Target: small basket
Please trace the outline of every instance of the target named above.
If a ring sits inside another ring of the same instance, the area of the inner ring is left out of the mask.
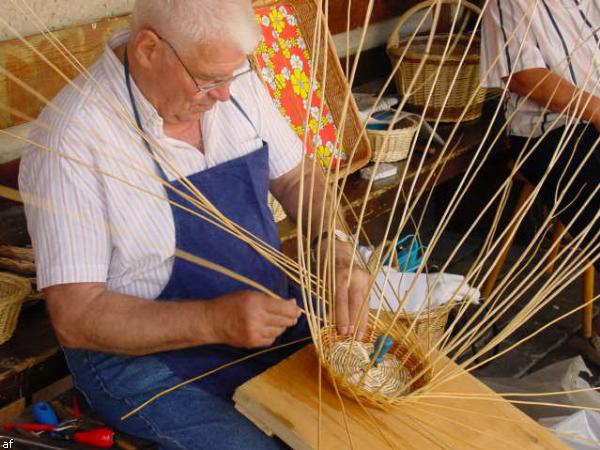
[[[408,120],[403,120],[399,127],[391,130],[379,130],[367,128],[367,134],[371,147],[372,154],[371,161],[388,162],[395,162],[403,160],[407,158],[410,150],[411,145],[418,129],[418,125],[412,121]]]
[[[431,309],[427,311],[423,311],[419,314],[412,314],[400,313],[396,321],[396,325],[404,329],[408,329],[412,326],[412,330],[410,334],[415,337],[416,341],[427,351],[434,347],[439,347],[440,342],[444,333],[449,314],[452,307],[450,303],[440,307]],[[395,313],[388,311],[381,311],[379,317],[384,327],[389,325],[395,317]]]
[[[411,329],[410,333],[416,340],[422,348],[428,351],[434,346],[438,345],[444,333],[449,314],[455,303],[449,301],[447,304],[414,314],[400,313],[395,323],[395,328],[406,330]],[[383,257],[387,257],[391,258],[393,268],[398,269],[396,245],[390,241],[386,241],[378,246],[372,253],[367,264],[369,271],[374,274],[377,269],[377,264]],[[397,313],[395,312],[383,310],[379,312],[378,319],[384,328],[388,328]]]
[[[479,47],[479,38],[474,38],[466,54],[470,38],[466,36],[451,37],[448,45],[449,34],[434,34],[428,53],[429,35],[415,37],[410,44],[410,48],[406,49],[409,39],[400,40],[399,33],[403,25],[416,13],[431,6],[439,0],[430,0],[418,4],[400,18],[387,44],[387,53],[394,68],[404,53],[404,57],[395,75],[396,86],[399,93],[404,97],[412,81],[416,78],[413,90],[407,101],[408,106],[422,114],[429,121],[439,120],[443,122],[453,122],[473,120],[481,116],[486,90],[480,86],[479,68],[480,64]],[[477,6],[462,0],[442,0],[441,4],[457,4],[479,15],[481,11]],[[443,52],[447,53],[442,65]]]
[[[423,387],[431,380],[432,370],[428,360],[426,360],[423,350],[420,345],[400,335],[396,335],[392,332],[390,336],[395,340],[388,353],[398,358],[411,376],[409,389],[411,393]],[[390,397],[378,392],[373,392],[353,383],[333,368],[328,360],[321,361],[327,375],[341,393],[352,400],[360,399],[362,403],[382,409],[397,405],[401,403],[406,394]],[[321,343],[323,351],[326,355],[329,347],[339,341],[347,340],[348,336],[340,336],[333,327],[326,327],[321,330]],[[374,344],[372,329],[369,329],[361,342]]]
[[[4,343],[10,339],[16,327],[22,302],[31,291],[31,284],[27,279],[14,275],[4,273],[0,273],[0,344]]]

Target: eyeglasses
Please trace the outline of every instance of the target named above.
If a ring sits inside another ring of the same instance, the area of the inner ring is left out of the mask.
[[[179,62],[189,76],[196,88],[198,94],[204,94],[210,91],[232,82],[239,77],[246,74],[250,73],[254,69],[250,68],[235,75],[224,80],[219,81],[208,84],[203,86],[199,86],[195,78],[180,57],[175,49],[171,43],[157,34],[157,37],[168,45]]]

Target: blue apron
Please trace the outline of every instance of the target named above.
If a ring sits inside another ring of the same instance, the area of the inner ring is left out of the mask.
[[[185,179],[202,193],[221,213],[275,249],[281,250],[278,231],[267,202],[269,182],[269,145],[263,140],[263,145],[253,152],[189,176]],[[174,205],[182,205],[204,216],[203,212],[167,187],[166,192],[170,201],[175,228],[175,247],[214,262],[259,283],[285,299],[294,297],[301,306],[301,296],[298,286],[291,283],[284,273],[244,242],[204,220]],[[157,299],[161,301],[208,300],[237,291],[253,289],[247,285],[224,275],[176,257],[169,281]],[[225,345],[207,345],[160,353],[159,358],[170,367],[173,372],[185,380],[191,378],[257,351],[237,348]],[[230,397],[236,387],[288,356],[303,345],[299,344],[257,356],[222,370],[197,382],[203,389],[222,397]],[[286,330],[276,341],[275,345],[292,341],[309,335],[306,319],[303,314],[296,325]],[[125,54],[125,78],[138,128],[143,129],[131,87],[127,55]],[[233,96],[231,99],[243,118],[255,126]],[[173,187],[187,193],[189,189],[179,180],[170,183]],[[164,171],[157,162],[157,169],[161,177],[168,182]],[[152,153],[149,144],[145,141],[147,149]]]

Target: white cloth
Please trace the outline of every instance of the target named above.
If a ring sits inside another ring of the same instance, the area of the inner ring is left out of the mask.
[[[375,287],[371,292],[369,297],[370,309],[377,309],[382,306],[383,310],[396,312],[401,304],[403,313],[412,314],[423,313],[429,309],[433,309],[449,302],[459,302],[466,301],[477,304],[481,296],[479,290],[466,283],[464,276],[455,274],[441,273],[421,274],[401,272],[385,266],[377,275],[375,282]]]
[[[600,89],[600,2],[596,0],[489,0],[483,14],[481,37],[481,84],[486,87],[505,87],[502,78],[523,70],[537,68],[547,68],[586,91],[599,95]],[[538,137],[546,131],[564,125],[567,119],[563,116],[553,125],[558,116],[531,101],[527,101],[511,92],[506,108],[507,118],[517,109],[519,104],[523,102],[510,124],[510,135],[527,136],[534,130],[533,137]]]
[[[25,198],[29,231],[35,248],[39,289],[56,284],[83,282],[106,282],[109,290],[152,299],[160,293],[168,281],[172,268],[175,243],[175,233],[172,214],[153,162],[139,135],[134,132],[132,111],[125,83],[122,65],[112,50],[127,41],[129,31],[114,35],[103,56],[90,70],[94,83],[78,78],[79,90],[68,86],[53,101],[55,108],[46,108],[38,120],[39,125],[33,133],[31,140],[51,150],[30,146],[23,155],[20,172],[20,189]],[[276,110],[268,93],[255,74],[240,76],[231,86],[231,92],[247,113],[256,129],[244,118],[231,101],[216,104],[203,118],[204,154],[189,144],[167,137],[163,131],[163,123],[156,110],[134,85],[134,93],[146,133],[155,141],[168,160],[184,177],[258,149],[263,138],[270,146],[270,179],[284,174],[299,164],[303,154],[302,143]],[[171,180],[178,177],[163,164]]]

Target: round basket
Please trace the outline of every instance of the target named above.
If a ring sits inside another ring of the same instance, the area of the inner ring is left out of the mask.
[[[22,302],[31,291],[31,283],[26,279],[15,275],[0,273],[0,344],[4,343],[10,339],[16,327],[19,314]]]
[[[277,201],[273,195],[269,193],[268,196],[268,205],[272,212],[275,222],[279,222],[283,220],[287,217],[285,212],[281,204]]]
[[[428,32],[426,36],[416,36],[409,45],[409,39],[400,39],[399,34],[402,27],[411,17],[439,0],[430,0],[418,4],[400,18],[387,44],[387,53],[394,68],[400,58],[404,56],[394,78],[398,92],[403,96],[407,95],[408,88],[414,80],[412,91],[407,100],[408,107],[424,115],[425,119],[430,121],[439,120],[443,122],[453,122],[473,120],[481,116],[486,90],[480,87],[479,68],[480,64],[479,47],[479,38],[474,38],[469,47],[470,37],[464,35],[451,37],[447,34],[435,34],[431,40]],[[480,9],[471,3],[460,0],[441,0],[441,4],[457,4],[476,14],[481,14]]]
[[[418,344],[390,333],[394,342],[387,354],[396,359],[400,364],[400,370],[389,373],[389,378],[398,377],[394,381],[399,387],[397,392],[390,395],[372,388],[368,389],[365,385],[365,380],[361,384],[360,375],[353,380],[351,373],[352,363],[345,350],[336,351],[338,343],[344,343],[350,346],[357,345],[356,341],[351,345],[349,336],[341,336],[335,331],[335,327],[326,327],[321,330],[321,344],[325,357],[322,361],[326,374],[342,394],[353,400],[359,399],[362,403],[384,409],[384,408],[397,405],[410,393],[426,385],[431,379],[432,373],[429,361],[425,359],[424,352]],[[364,338],[360,342],[367,345],[373,345],[376,340],[369,338],[373,334],[369,329]]]
[[[395,328],[403,330],[411,330],[410,334],[412,335],[423,349],[428,350],[438,345],[443,335],[450,311],[454,304],[450,302],[442,306],[423,311],[414,314],[400,313],[395,323]],[[377,268],[378,262],[389,255],[391,259],[393,268],[398,269],[397,256],[395,245],[392,241],[386,241],[378,246],[372,253],[367,264],[369,270],[373,275]],[[396,315],[396,312],[384,310],[379,312],[378,318],[384,328],[388,328]]]
[[[419,314],[412,314],[400,313],[395,323],[397,327],[404,329],[412,329],[410,333],[423,348],[428,352],[433,346],[438,347],[443,336],[451,307],[447,304],[442,307],[434,308],[427,311],[423,311]],[[379,317],[383,326],[389,326],[392,322],[396,314],[389,311],[381,311]]]
[[[395,162],[403,160],[407,158],[412,143],[418,129],[418,125],[412,121],[406,120],[401,123],[399,127],[391,130],[376,130],[367,128],[367,135],[371,145],[372,153],[371,160],[383,162]]]

